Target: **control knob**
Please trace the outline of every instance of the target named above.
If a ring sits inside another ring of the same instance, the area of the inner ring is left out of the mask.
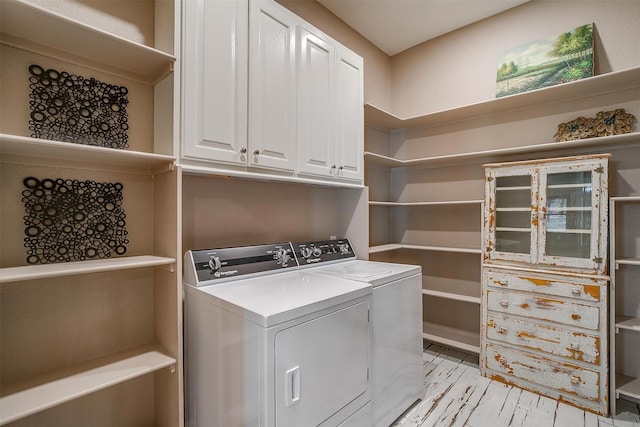
[[[276,258],[277,264],[284,266],[285,266],[290,258],[290,255],[288,254],[286,249],[282,248],[276,252]]]
[[[312,252],[314,257],[318,257],[322,255],[322,250],[318,247],[314,247]]]
[[[311,247],[305,247],[301,249],[301,253],[302,255],[305,259],[311,257],[313,251]]]
[[[350,249],[348,244],[340,244],[339,247],[340,253],[344,255],[348,254]]]
[[[217,256],[212,256],[211,258],[210,256],[209,264],[208,262],[209,267],[213,273],[217,272],[221,267],[221,262],[219,257]]]

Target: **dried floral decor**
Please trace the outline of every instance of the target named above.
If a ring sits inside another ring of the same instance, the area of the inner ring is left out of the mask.
[[[128,240],[125,220],[126,216],[122,204],[122,183],[106,183],[65,179],[40,179],[33,177],[28,177],[23,180],[25,189],[22,193],[25,210],[24,222],[25,226],[24,245],[27,249],[27,264],[37,264],[76,261],[111,257],[113,255],[124,255],[127,249]]]
[[[566,141],[616,135],[629,133],[633,131],[632,124],[637,120],[633,114],[626,113],[624,109],[616,109],[616,110],[604,112],[598,112],[596,118],[591,118],[579,117],[569,122],[559,124],[556,134],[554,135],[555,141]]]
[[[123,149],[128,147],[128,119],[126,111],[128,88],[121,86],[111,85],[92,78],[86,78],[68,73],[44,68],[35,64],[29,66],[30,107],[31,111],[29,125],[32,137],[87,145]]]

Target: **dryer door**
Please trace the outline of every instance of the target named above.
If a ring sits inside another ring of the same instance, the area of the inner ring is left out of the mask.
[[[276,425],[281,426],[315,426],[326,420],[351,402],[361,396],[368,401],[369,382],[368,378],[369,356],[369,338],[368,301],[362,302],[278,332],[275,339],[276,381]]]

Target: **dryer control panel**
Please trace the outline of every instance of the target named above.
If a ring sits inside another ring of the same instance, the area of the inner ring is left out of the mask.
[[[310,265],[332,261],[357,258],[348,239],[338,239],[336,240],[330,240],[316,241],[297,243],[292,243],[293,250],[300,266]]]
[[[188,251],[185,255],[185,274],[187,269],[193,269],[195,276],[192,280],[198,283],[187,283],[194,286],[200,286],[206,284],[211,284],[211,281],[220,281],[247,275],[298,266],[290,242],[250,246]]]

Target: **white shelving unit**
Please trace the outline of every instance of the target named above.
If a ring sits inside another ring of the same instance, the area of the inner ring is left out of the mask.
[[[98,67],[104,70],[153,84],[161,80],[173,71],[173,64],[176,59],[174,55],[162,51],[124,38],[79,21],[41,7],[36,4],[21,0],[3,0],[0,25],[3,33],[3,43],[41,54],[54,56],[58,58]]]
[[[160,349],[149,346],[138,348],[117,353],[93,360],[21,382],[3,388],[4,397],[0,398],[0,426],[11,422],[103,389],[153,372],[168,367],[175,371],[176,359],[168,356]]]
[[[640,365],[635,344],[640,343],[640,287],[638,281],[640,277],[640,259],[633,241],[640,238],[639,226],[640,196],[630,197],[611,197],[609,202],[610,226],[610,261],[611,265],[610,304],[610,382],[611,394],[610,399],[612,415],[616,414],[617,399],[624,398],[640,399]]]
[[[53,424],[102,426],[132,424],[183,425],[180,263],[176,262],[180,251],[179,233],[181,172],[173,156],[151,151],[173,143],[174,104],[155,101],[176,98],[173,70],[179,8],[174,2],[157,2],[153,17],[134,17],[154,26],[157,43],[169,45],[158,49],[98,28],[101,17],[95,11],[78,13],[85,22],[51,10],[47,5],[23,0],[3,0],[0,4],[1,43],[4,64],[11,64],[0,77],[3,90],[0,136],[2,249],[0,259],[0,291],[7,310],[2,309],[2,336],[3,382],[0,386],[0,425],[38,425]],[[48,176],[122,183],[129,243],[126,256],[70,262],[26,265],[23,238],[22,180],[27,176]],[[70,72],[91,72],[98,80],[123,82],[129,89],[129,120],[137,130],[129,136],[130,149],[124,150],[31,138],[20,111],[28,116],[28,69],[22,63],[38,63],[46,67],[51,62]],[[149,117],[149,123],[132,123],[139,117]],[[119,394],[128,395],[132,404],[120,398]]]
[[[596,153],[603,150],[617,152],[623,157],[637,146],[640,133],[635,133],[562,142],[523,143],[500,132],[501,124],[530,119],[544,120],[548,132],[562,121],[554,116],[590,108],[604,108],[614,96],[636,90],[640,85],[640,66],[569,83],[411,117],[400,117],[371,104],[365,105],[365,124],[369,129],[365,160],[370,198],[370,254],[375,260],[422,263],[428,257],[412,254],[416,252],[436,256],[441,265],[446,258],[464,257],[459,271],[471,271],[477,267],[471,257],[482,252],[471,248],[469,226],[463,230],[448,229],[452,241],[458,240],[464,243],[447,244],[442,236],[430,230],[419,230],[415,215],[437,215],[448,216],[447,210],[469,209],[483,194],[481,167],[483,163],[567,155]],[[478,294],[469,292],[472,281],[466,276],[463,281],[430,276],[425,277],[423,288],[424,300],[439,298],[444,303],[459,304],[448,308],[468,317],[472,306],[479,307],[480,272],[477,281]],[[479,320],[473,328],[477,333],[469,333],[469,323],[460,328],[439,322],[447,313],[441,310],[437,321],[425,320],[425,338],[468,351],[479,351]],[[411,221],[411,227],[406,231],[413,237],[385,238],[376,222],[389,223],[389,227],[396,235],[402,227],[401,221]],[[441,146],[430,156],[429,144],[438,143],[443,132],[444,141],[455,142],[447,145],[448,150],[443,153]],[[439,197],[466,199],[457,205],[438,200]],[[479,141],[494,138],[486,150]],[[463,293],[449,291],[461,283],[464,289]],[[438,242],[420,240],[425,236],[434,236]],[[393,199],[433,201],[397,202]],[[426,286],[427,277],[436,282]],[[473,139],[477,128],[480,140]],[[468,213],[459,217],[467,219]]]

